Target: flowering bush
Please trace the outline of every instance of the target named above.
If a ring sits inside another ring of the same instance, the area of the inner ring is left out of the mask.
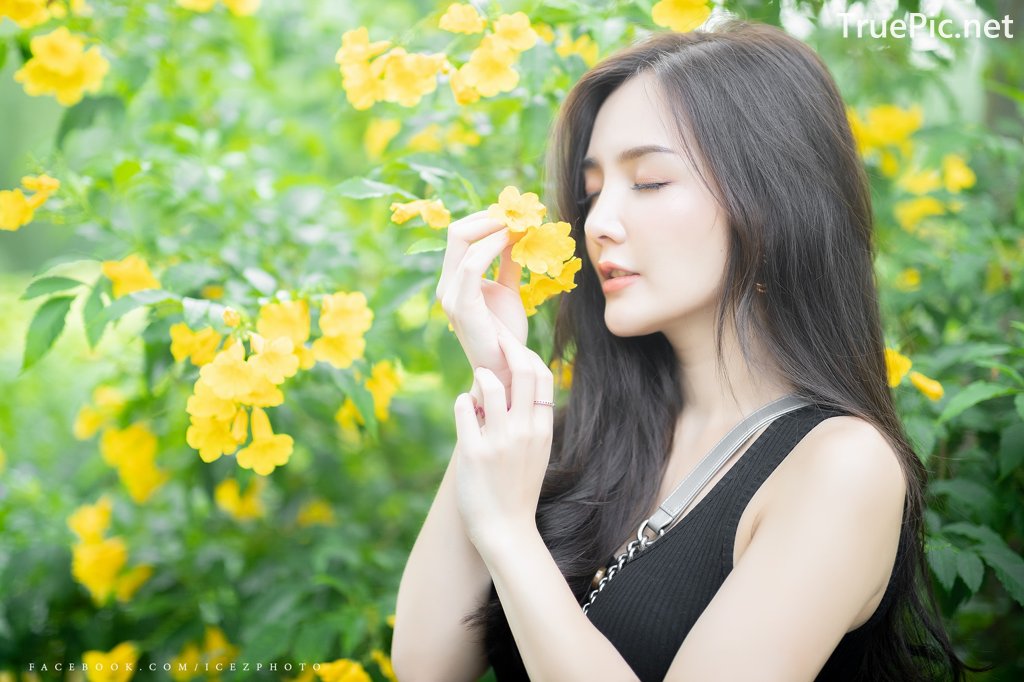
[[[569,0],[509,5],[389,3],[386,17],[374,3],[165,0],[157,2],[0,0],[0,59],[21,91],[4,108],[45,97],[63,113],[46,152],[7,169],[14,181],[0,189],[0,237],[15,250],[46,223],[74,232],[75,247],[54,254],[29,278],[5,277],[1,365],[12,378],[0,414],[0,517],[5,523],[0,549],[0,668],[18,676],[46,661],[172,663],[174,680],[205,677],[208,666],[246,660],[279,666],[269,677],[334,680],[394,679],[387,656],[397,582],[453,444],[450,403],[471,381],[465,357],[433,295],[448,224],[482,208],[511,228],[514,260],[526,269],[520,292],[542,354],[550,348],[554,303],[572,292],[581,263],[569,227],[540,202],[541,166],[551,120],[569,87],[590,65],[650,30],[692,31],[714,12],[732,11],[800,31],[836,74],[872,184],[890,376],[905,424],[931,472],[928,559],[956,641],[977,641],[983,658],[1014,654],[1024,596],[1020,499],[1024,458],[1024,280],[1022,92],[1009,84],[1010,45],[947,40],[931,51],[913,51],[907,41],[845,39],[819,3],[798,3],[786,23],[773,3],[637,0],[592,7]],[[939,97],[964,50],[986,50],[990,106],[973,113]],[[571,390],[571,364],[557,368],[560,391]]]

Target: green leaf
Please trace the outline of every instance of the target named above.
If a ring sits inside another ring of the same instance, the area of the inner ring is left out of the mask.
[[[87,341],[91,348],[95,349],[100,340],[108,322],[103,314],[104,304],[102,298],[102,293],[110,288],[109,279],[101,276],[94,285],[82,308],[82,315]]]
[[[1024,423],[1015,423],[1002,431],[999,452],[1000,473],[999,478],[1001,480],[1021,466],[1024,461]]]
[[[320,661],[326,659],[332,647],[333,641],[337,635],[336,629],[332,624],[325,622],[319,622],[314,619],[303,623],[297,630],[292,649],[293,659],[300,661]]]
[[[1015,389],[1001,385],[983,381],[979,381],[971,384],[952,397],[937,421],[944,422],[960,414],[967,409],[981,402],[1016,392]]]
[[[1011,597],[1020,604],[1024,606],[1024,560],[1010,549],[999,535],[989,527],[960,522],[946,525],[942,532],[959,534],[976,540],[979,544],[973,548],[992,569]]]
[[[125,110],[123,102],[120,98],[112,96],[103,96],[83,99],[82,101],[66,110],[60,124],[56,137],[55,145],[62,150],[65,139],[69,133],[76,129],[83,129],[91,127],[96,117],[102,113],[107,112],[115,119],[123,117]]]
[[[414,200],[416,196],[399,187],[392,185],[364,178],[351,178],[344,181],[335,187],[335,191],[341,196],[357,199],[391,196],[397,194]]]
[[[46,295],[69,289],[83,285],[83,282],[71,278],[61,277],[45,277],[31,282],[21,297],[21,300],[28,300],[42,295]]]
[[[208,316],[212,302],[205,299],[197,299],[189,297],[183,297],[182,301],[183,307],[183,314],[184,320],[190,329],[198,330],[208,325]]]
[[[967,506],[979,511],[984,511],[992,508],[995,504],[995,499],[991,491],[981,484],[967,479],[956,478],[954,479],[936,481],[929,486],[929,491],[934,494],[947,495]]]
[[[972,593],[976,593],[980,588],[984,575],[984,566],[981,560],[977,554],[970,550],[961,550],[957,557],[957,571],[965,583]]]
[[[1024,420],[1024,391],[1015,397],[1014,402],[1016,409],[1022,420]]]
[[[28,329],[21,372],[23,372],[32,366],[45,355],[64,329],[67,312],[75,298],[74,296],[57,296],[47,300],[37,309]]]
[[[0,41],[0,69],[2,69],[6,63],[8,52],[8,45],[6,41]]]
[[[926,548],[926,556],[929,564],[942,586],[948,591],[952,590],[958,572],[957,567],[957,551],[951,544],[932,544]]]
[[[431,252],[442,251],[446,248],[447,244],[446,240],[431,237],[418,240],[407,248],[404,255],[409,255],[426,252]]]
[[[258,291],[266,295],[272,295],[276,289],[277,283],[274,277],[265,271],[255,267],[248,267],[243,270],[243,275],[250,284]]]

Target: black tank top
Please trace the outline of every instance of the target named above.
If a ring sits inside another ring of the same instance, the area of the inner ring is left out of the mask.
[[[815,426],[826,418],[846,413],[809,404],[776,418],[756,439],[703,498],[657,541],[624,566],[597,597],[587,612],[592,623],[614,645],[642,682],[663,680],[684,639],[733,568],[733,553],[738,522],[753,495],[793,448]],[[845,634],[817,677],[816,681],[853,680],[874,633],[892,601],[893,582],[891,578],[880,605],[865,624]],[[529,679],[518,655],[489,659],[498,681]]]

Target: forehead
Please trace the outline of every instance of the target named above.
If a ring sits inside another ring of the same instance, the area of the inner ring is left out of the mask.
[[[657,147],[678,150],[676,136],[667,125],[670,118],[660,97],[657,83],[652,75],[644,73],[627,80],[607,97],[598,111],[585,156],[589,162],[584,164],[584,168],[613,164],[620,153],[634,148]]]

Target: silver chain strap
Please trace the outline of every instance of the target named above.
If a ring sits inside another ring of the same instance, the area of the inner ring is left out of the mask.
[[[590,592],[587,603],[583,605],[582,610],[585,615],[597,596],[623,567],[627,563],[632,560],[641,552],[662,536],[664,535],[665,529],[660,530],[654,538],[648,537],[644,532],[647,523],[646,519],[639,527],[636,540],[631,541],[626,548],[606,569],[606,573],[600,580],[596,588]]]

